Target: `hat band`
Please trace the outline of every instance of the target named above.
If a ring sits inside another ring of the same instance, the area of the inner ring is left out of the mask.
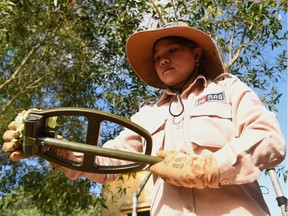
[[[186,23],[182,22],[172,22],[167,24],[163,26],[161,27],[163,28],[169,28],[181,26],[188,26]]]

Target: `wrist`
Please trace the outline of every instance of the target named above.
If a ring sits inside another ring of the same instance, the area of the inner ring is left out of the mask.
[[[207,187],[212,188],[219,188],[220,184],[220,172],[218,167],[217,162],[214,156],[212,154],[205,157],[205,167],[206,179]]]

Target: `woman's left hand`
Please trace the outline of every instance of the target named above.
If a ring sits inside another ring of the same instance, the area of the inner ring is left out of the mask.
[[[150,171],[160,176],[164,180],[174,185],[192,188],[202,189],[207,187],[212,188],[218,188],[219,186],[220,173],[215,159],[213,155],[209,155],[202,157],[193,157],[187,154],[182,151],[178,152],[172,151],[159,151],[156,155],[165,159],[163,161],[153,165],[150,167]]]

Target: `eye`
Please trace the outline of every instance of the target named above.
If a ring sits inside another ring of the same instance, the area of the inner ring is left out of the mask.
[[[158,59],[159,61],[159,57],[157,56],[155,56],[154,59],[155,63]]]
[[[169,53],[175,53],[173,52],[177,51],[178,48],[171,48],[170,50],[169,48]]]

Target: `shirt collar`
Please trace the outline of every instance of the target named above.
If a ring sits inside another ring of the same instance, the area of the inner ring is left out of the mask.
[[[180,94],[183,95],[184,95],[188,93],[192,88],[198,84],[198,85],[202,85],[205,89],[207,87],[208,83],[208,82],[204,75],[200,74],[199,74],[194,81],[192,80],[187,83],[188,87]],[[178,93],[171,91],[171,89],[170,88],[166,88],[160,98],[156,104],[160,105],[161,104],[168,98],[170,98],[170,96],[173,96]]]

